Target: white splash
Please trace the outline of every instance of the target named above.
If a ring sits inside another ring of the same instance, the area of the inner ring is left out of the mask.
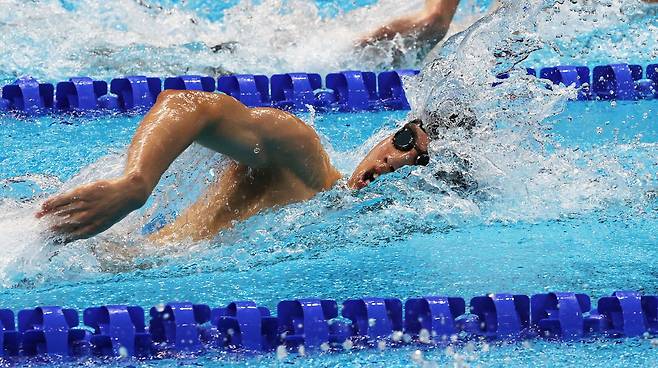
[[[375,28],[395,17],[422,8],[423,0],[406,1],[386,0],[333,17],[323,17],[315,2],[307,0],[267,0],[255,2],[245,1],[227,10],[220,21],[210,21],[203,8],[193,11],[178,7],[148,7],[135,0],[120,0],[105,2],[90,0],[76,0],[74,10],[69,10],[58,0],[31,2],[12,0],[3,2],[3,11],[0,15],[0,49],[9,50],[0,61],[0,79],[30,74],[43,80],[54,81],[77,75],[87,75],[98,78],[107,78],[133,74],[142,75],[218,74],[225,71],[272,74],[279,72],[307,71],[324,73],[351,68],[364,69],[389,68],[394,65],[409,67],[417,64],[415,45],[399,40],[381,43],[377,48],[361,49],[354,47],[355,42]],[[465,10],[455,22],[453,30],[463,29],[480,15],[476,9],[466,6]],[[213,53],[211,47],[222,44],[222,50]],[[398,48],[406,54],[395,53]]]

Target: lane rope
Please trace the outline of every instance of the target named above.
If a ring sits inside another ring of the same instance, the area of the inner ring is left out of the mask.
[[[245,74],[221,76],[216,80],[209,76],[188,75],[164,78],[140,76],[130,76],[112,79],[109,83],[86,77],[76,77],[53,84],[40,82],[28,76],[17,79],[14,83],[3,86],[0,101],[0,111],[11,111],[23,116],[92,111],[107,112],[146,111],[153,105],[161,92],[168,89],[185,90],[218,91],[232,96],[250,107],[268,106],[293,111],[306,111],[310,105],[317,111],[340,111],[345,112],[411,109],[404,88],[404,80],[417,74],[420,70],[395,70],[378,73],[363,71],[345,71],[327,74],[324,80],[319,73],[295,73],[277,74],[270,76]],[[582,101],[636,100],[658,98],[658,64],[646,65],[613,64],[597,66],[591,69],[586,66],[558,66],[541,68],[538,73],[535,69],[527,68],[527,73],[547,81],[547,89],[551,84],[577,87],[578,91],[577,100]],[[509,74],[502,74],[493,78],[492,87],[505,82]]]

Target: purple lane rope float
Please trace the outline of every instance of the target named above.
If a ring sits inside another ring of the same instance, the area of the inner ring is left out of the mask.
[[[162,357],[171,354],[187,353],[196,354],[214,350],[222,350],[254,354],[283,349],[326,352],[348,350],[354,347],[391,346],[414,344],[445,345],[452,342],[475,340],[493,341],[497,340],[514,341],[537,338],[559,341],[574,341],[591,338],[647,337],[658,334],[658,296],[644,296],[634,291],[616,291],[612,296],[599,298],[597,308],[593,309],[588,295],[568,292],[554,292],[529,296],[504,293],[473,297],[467,314],[465,299],[457,297],[430,296],[408,299],[405,303],[395,298],[377,298],[347,299],[340,308],[335,300],[308,299],[286,300],[278,303],[276,316],[271,315],[270,310],[251,301],[236,301],[219,308],[188,302],[174,302],[150,308],[148,325],[143,310],[140,306],[110,305],[87,308],[82,313],[84,326],[80,326],[78,311],[55,306],[46,306],[17,312],[18,329],[16,328],[14,312],[8,309],[0,309],[0,322],[3,328],[0,337],[0,353],[4,358],[16,359],[40,356],[61,357]]]
[[[8,85],[3,86],[0,101],[0,111],[13,111],[20,115],[31,116],[49,113],[59,113],[93,111],[144,111],[152,106],[163,89],[217,91],[230,95],[251,107],[273,107],[294,111],[307,110],[309,105],[318,111],[341,111],[346,112],[388,110],[406,110],[410,108],[404,89],[404,78],[418,74],[419,70],[395,70],[380,73],[357,71],[345,71],[328,74],[323,81],[322,76],[314,73],[296,73],[278,74],[270,76],[245,74],[221,76],[216,80],[212,77],[192,75],[165,78],[130,76],[113,79],[109,83],[85,77],[76,77],[55,84],[42,83],[30,77],[23,77]],[[658,98],[658,64],[651,64],[644,68],[639,65],[614,64],[597,66],[592,69],[586,66],[560,66],[541,68],[538,74],[535,69],[527,69],[528,74],[533,75],[557,85],[575,86],[578,90],[577,100],[633,100]],[[508,78],[509,74],[501,74],[494,86]]]

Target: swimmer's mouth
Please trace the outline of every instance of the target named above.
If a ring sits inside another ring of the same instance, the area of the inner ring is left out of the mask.
[[[368,185],[376,179],[379,175],[374,170],[370,170],[363,174],[362,181],[366,184],[364,185]]]
[[[379,177],[384,174],[394,171],[392,168],[389,171],[373,169],[371,169],[365,172],[362,176],[360,181],[359,182],[359,189],[360,189],[368,185],[374,181]]]

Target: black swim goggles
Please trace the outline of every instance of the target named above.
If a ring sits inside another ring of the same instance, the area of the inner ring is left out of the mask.
[[[416,148],[418,155],[415,161],[415,165],[419,165],[424,166],[428,165],[430,159],[427,151],[420,150],[416,144],[417,142],[417,138],[415,130],[410,127],[410,125],[414,124],[424,131],[425,131],[422,126],[422,122],[415,120],[408,123],[393,135],[393,145],[397,150],[405,152],[409,151],[413,148]]]

